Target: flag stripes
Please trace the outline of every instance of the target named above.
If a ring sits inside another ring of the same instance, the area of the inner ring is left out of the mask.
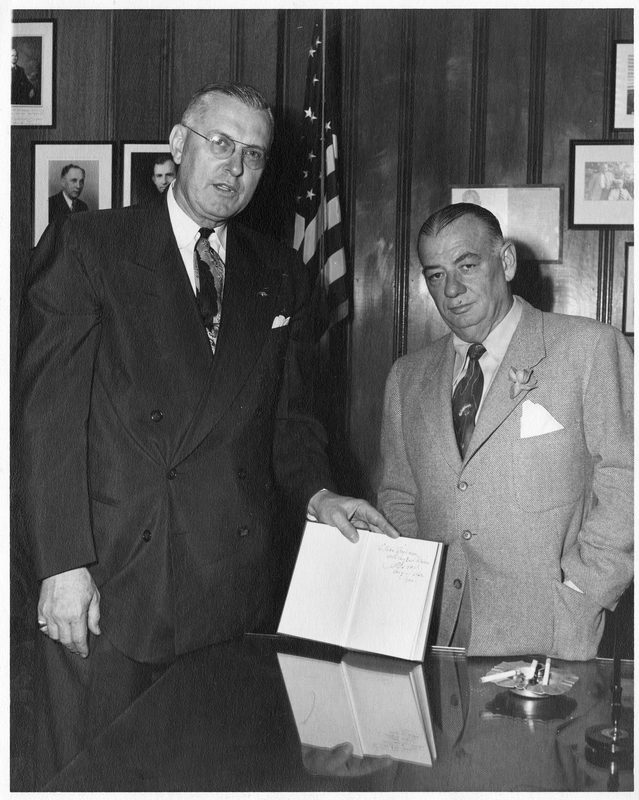
[[[332,101],[337,95],[331,69],[326,68],[324,35],[320,23],[315,22],[309,56],[304,105],[302,146],[305,158],[297,201],[294,236],[294,247],[302,253],[303,260],[311,270],[323,295],[320,305],[326,318],[319,323],[323,332],[348,315],[348,286],[337,173],[337,135],[335,129],[336,120]]]

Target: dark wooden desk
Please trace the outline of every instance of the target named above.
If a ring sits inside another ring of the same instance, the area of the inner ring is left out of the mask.
[[[352,757],[340,765],[326,750],[302,746],[278,658],[278,652],[339,663],[344,651],[320,645],[266,636],[250,636],[193,653],[176,663],[142,696],[46,787],[53,791],[315,791],[606,791],[611,785],[608,770],[588,762],[585,752],[585,731],[590,725],[609,722],[612,662],[601,660],[584,663],[553,662],[580,677],[559,705],[550,700],[511,702],[513,696],[493,684],[480,684],[480,677],[503,658],[467,659],[457,651],[439,651],[426,658],[423,670],[437,755],[431,766],[390,759]],[[623,662],[624,724],[632,725],[633,687],[632,662]],[[619,790],[633,790],[632,771],[617,772]],[[573,721],[558,732],[559,725],[573,717]]]

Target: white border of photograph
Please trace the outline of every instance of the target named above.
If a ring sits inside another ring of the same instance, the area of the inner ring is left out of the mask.
[[[634,219],[634,199],[618,201],[586,199],[586,165],[590,163],[612,163],[628,165],[634,171],[634,146],[632,142],[601,141],[574,141],[570,141],[570,212],[569,227],[574,229],[601,228],[610,228],[627,229],[632,228]]]
[[[35,245],[49,223],[49,206],[48,202],[51,192],[58,191],[51,183],[50,163],[54,161],[73,163],[88,171],[87,178],[91,175],[97,175],[98,188],[96,194],[97,203],[90,203],[89,210],[112,208],[113,186],[113,143],[98,142],[92,143],[85,142],[69,143],[42,143],[34,142],[33,227],[33,241]]]
[[[629,335],[634,335],[634,242],[626,242],[625,249],[625,284],[624,299],[623,330],[624,334]]]
[[[129,206],[131,203],[131,176],[132,154],[137,153],[158,153],[170,152],[170,147],[168,141],[163,143],[147,142],[123,142],[122,171],[123,178],[122,201],[122,206]]]
[[[54,123],[53,102],[54,65],[54,21],[26,22],[12,23],[12,37],[41,37],[42,43],[40,78],[40,105],[11,105],[11,124],[15,126],[33,126],[52,127]]]
[[[475,185],[451,187],[451,203],[468,202],[480,205],[493,213],[499,221],[504,237],[513,240],[522,259],[548,263],[560,263],[562,256],[562,221],[563,191],[561,186],[531,185],[506,187]]]
[[[630,42],[615,42],[614,104],[613,109],[613,131],[634,130],[634,44]],[[628,98],[632,93],[633,99],[633,113],[628,113]]]

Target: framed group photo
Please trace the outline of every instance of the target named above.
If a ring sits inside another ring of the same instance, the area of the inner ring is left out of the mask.
[[[165,191],[177,174],[177,165],[173,162],[168,142],[122,142],[122,206],[128,206],[148,201]]]
[[[499,221],[504,237],[515,242],[518,253],[523,260],[554,263],[559,263],[562,258],[562,236],[563,190],[561,186],[542,185],[510,186],[495,186],[475,185],[451,187],[451,203],[467,202],[482,206],[492,212]]]
[[[577,229],[594,228],[604,229],[609,228],[632,229],[634,217],[634,167],[633,144],[619,141],[572,140],[570,144],[570,212],[569,227]]]
[[[11,124],[15,126],[50,127],[54,126],[54,64],[55,28],[54,21],[31,21],[12,24],[11,55]]]
[[[612,93],[613,109],[613,131],[630,131],[634,129],[634,46],[632,41],[619,41],[614,43],[615,60],[613,73],[614,77],[614,84]]]
[[[33,187],[33,244],[36,244],[48,224],[61,216],[91,210],[111,208],[113,199],[113,144],[108,142],[85,142],[41,143],[34,142],[33,162],[34,166]]]

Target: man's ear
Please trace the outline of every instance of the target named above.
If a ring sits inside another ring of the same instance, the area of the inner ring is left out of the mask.
[[[501,249],[500,256],[506,279],[509,283],[514,278],[517,267],[517,260],[516,249],[514,243],[510,241],[506,241]]]
[[[181,164],[182,155],[185,139],[184,127],[179,123],[173,126],[169,139],[169,143],[172,156],[175,164]]]

